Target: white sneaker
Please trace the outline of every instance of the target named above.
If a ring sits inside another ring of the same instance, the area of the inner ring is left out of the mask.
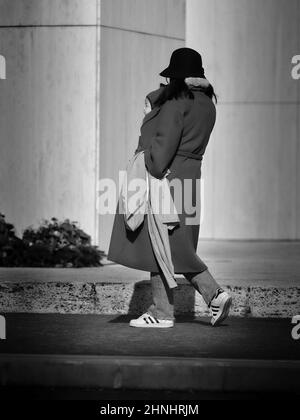
[[[132,319],[129,324],[129,325],[133,327],[148,328],[169,328],[174,326],[174,321],[172,320],[166,320],[158,319],[147,313],[145,313],[138,318],[136,319]]]
[[[228,317],[230,309],[232,303],[232,299],[227,292],[226,292],[221,289],[220,288],[216,295],[212,300],[209,306],[212,312],[212,316],[211,323],[214,327],[218,325]]]

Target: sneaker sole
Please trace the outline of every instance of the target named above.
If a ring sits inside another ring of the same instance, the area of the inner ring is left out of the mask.
[[[137,328],[161,328],[159,329],[166,328],[170,328],[174,327],[174,323],[173,325],[167,325],[169,326],[164,325],[154,324],[146,324],[140,325],[129,323],[129,326]]]
[[[230,311],[230,308],[232,303],[232,299],[233,298],[229,297],[224,304],[222,312],[219,317],[215,320],[212,321],[212,326],[217,326],[221,324],[228,316]]]

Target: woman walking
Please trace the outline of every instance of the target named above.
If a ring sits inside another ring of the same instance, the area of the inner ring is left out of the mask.
[[[196,253],[200,226],[199,206],[199,181],[201,177],[201,164],[216,118],[216,110],[213,101],[216,97],[213,88],[205,77],[201,55],[192,48],[181,48],[173,52],[169,66],[159,74],[169,79],[169,83],[150,93],[146,98],[151,110],[146,114],[141,127],[141,134],[136,152],[143,151],[146,169],[154,177],[160,179],[166,178],[175,187],[171,191],[179,217],[179,224],[168,233],[174,272],[183,275],[203,297],[212,314],[211,324],[215,326],[221,323],[228,316],[232,298],[218,284],[210,273],[208,268]],[[114,223],[108,255],[108,259],[129,267],[150,272],[153,302],[146,312],[136,319],[130,320],[130,326],[146,328],[167,328],[175,326],[173,291],[169,286],[155,257],[149,236],[147,214],[143,223],[135,232],[127,230],[125,225],[123,215],[119,213],[118,205]],[[176,179],[181,182],[176,184]]]

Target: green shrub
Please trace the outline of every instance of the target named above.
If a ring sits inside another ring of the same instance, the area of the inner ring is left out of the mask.
[[[54,217],[50,221],[44,220],[41,225],[36,230],[31,226],[24,231],[22,239],[17,238],[14,233],[13,225],[5,223],[3,214],[2,229],[0,224],[0,252],[2,255],[0,262],[0,266],[47,267],[82,267],[101,266],[101,259],[104,254],[97,246],[91,245],[91,238],[83,230],[79,228],[77,222],[72,222],[68,219],[61,222]]]
[[[23,260],[24,250],[25,246],[22,240],[16,236],[14,226],[11,224],[6,222],[4,214],[0,213],[0,266],[19,266],[23,264]]]

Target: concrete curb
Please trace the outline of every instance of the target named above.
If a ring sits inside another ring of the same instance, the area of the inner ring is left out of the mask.
[[[37,279],[33,281],[16,280],[7,282],[1,280],[0,285],[0,313],[20,312],[25,313],[111,314],[140,314],[151,304],[151,288],[149,280],[121,281],[80,282],[69,280],[64,282],[57,280],[42,281]],[[252,286],[244,285],[238,286],[229,283],[221,284],[233,296],[233,306],[230,314],[234,316],[276,317],[289,318],[300,312],[300,286],[278,287],[256,285]],[[174,297],[175,301],[175,315],[192,314],[199,316],[204,316],[209,314],[207,307],[199,293],[184,279],[178,279],[179,286],[175,291]]]
[[[75,268],[0,268],[0,312],[90,314],[141,314],[150,304],[152,299],[149,273],[114,264],[104,259],[104,267],[73,269]],[[220,285],[231,293],[233,298],[233,306],[231,316],[276,317],[289,318],[300,313],[300,242],[256,241],[201,241],[199,243],[199,253]],[[208,315],[207,307],[199,293],[179,274],[177,278],[179,287],[174,290],[175,315],[194,314],[198,316]]]
[[[284,361],[246,360],[156,357],[132,357],[65,355],[14,355],[2,354],[0,358],[0,380],[1,386],[25,386],[68,387],[93,388],[97,387],[115,389],[182,390],[217,391],[227,392],[234,391],[244,392],[249,391],[282,391],[295,392],[300,390],[300,361]]]

